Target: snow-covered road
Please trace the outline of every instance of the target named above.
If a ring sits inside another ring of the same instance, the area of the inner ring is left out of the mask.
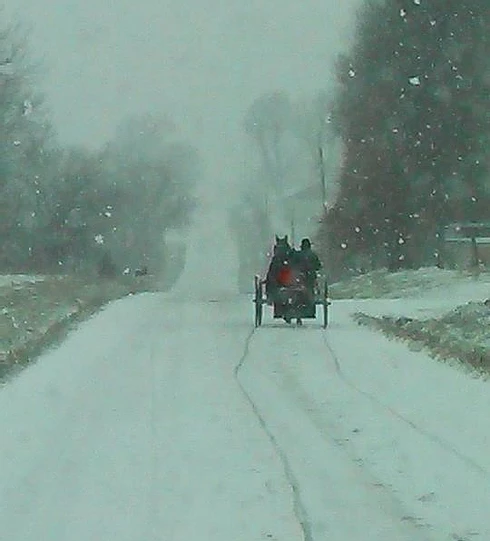
[[[348,315],[358,307],[354,301],[337,301],[332,308],[332,325],[326,332],[310,321],[304,328],[287,328],[266,318],[266,326],[254,331],[251,325],[252,307],[250,300],[228,298],[220,302],[179,301],[166,294],[144,294],[116,302],[72,333],[65,342],[0,390],[0,539],[11,541],[140,541],[241,541],[268,539],[286,541],[490,540],[490,457],[486,451],[490,435],[490,392],[488,385],[354,324]]]

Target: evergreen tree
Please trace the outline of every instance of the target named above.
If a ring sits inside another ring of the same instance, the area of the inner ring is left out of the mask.
[[[401,0],[383,2],[368,2],[360,13],[357,40],[350,54],[340,57],[338,64],[339,89],[333,115],[336,127],[344,142],[345,154],[335,222],[326,219],[323,234],[335,237],[329,244],[344,254],[339,257],[352,265],[372,266],[386,265],[391,269],[416,265],[430,261],[428,254],[437,248],[436,238],[448,221],[457,218],[473,219],[482,212],[488,199],[488,156],[490,76],[489,53],[490,11],[483,0],[442,0],[406,2]]]

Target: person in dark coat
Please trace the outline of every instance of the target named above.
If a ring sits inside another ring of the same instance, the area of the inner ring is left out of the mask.
[[[297,254],[298,266],[305,279],[305,283],[309,291],[313,293],[317,275],[317,272],[321,270],[322,264],[318,256],[311,247],[311,242],[309,238],[304,238],[301,242],[301,247]]]

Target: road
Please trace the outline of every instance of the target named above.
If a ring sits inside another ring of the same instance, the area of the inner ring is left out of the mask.
[[[251,325],[253,307],[249,299],[237,298],[180,301],[174,296],[157,293],[131,297],[115,302],[71,334],[61,346],[48,353],[0,391],[0,540],[13,541],[86,541],[90,540],[241,541],[268,539],[286,541],[367,541],[487,539],[490,527],[482,511],[489,502],[488,487],[490,464],[484,453],[475,456],[454,431],[446,433],[431,421],[445,412],[447,404],[424,402],[434,415],[415,403],[411,389],[423,372],[441,378],[458,378],[446,367],[426,371],[426,358],[354,325],[348,317],[353,305],[339,302],[334,308],[332,326],[325,332],[313,321],[301,328],[289,328],[266,319],[266,326],[255,331]]]

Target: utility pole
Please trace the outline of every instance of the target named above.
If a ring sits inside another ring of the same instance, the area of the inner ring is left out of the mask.
[[[318,151],[318,160],[320,177],[322,196],[322,208],[325,208],[327,200],[326,188],[327,188],[325,146],[330,144],[333,140],[332,134],[328,126],[331,122],[331,117],[329,113],[321,122],[318,131],[318,143],[317,147]]]
[[[320,175],[320,179],[322,191],[322,207],[324,207],[326,202],[326,173],[325,168],[324,151],[320,137],[318,148],[319,162]]]
[[[294,246],[296,239],[296,230],[294,207],[294,202],[291,206],[290,213],[290,217],[291,221],[290,225],[291,229],[291,246],[295,247]]]

